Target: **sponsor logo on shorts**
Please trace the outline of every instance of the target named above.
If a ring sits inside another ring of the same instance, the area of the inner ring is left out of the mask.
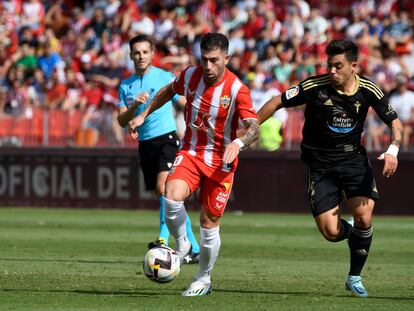
[[[223,192],[219,192],[219,193],[216,198],[215,208],[218,209],[222,209],[226,202],[227,202],[229,195],[228,193]]]

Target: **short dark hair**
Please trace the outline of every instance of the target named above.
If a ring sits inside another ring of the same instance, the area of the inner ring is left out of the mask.
[[[135,36],[129,40],[129,46],[131,51],[134,44],[140,42],[148,42],[151,50],[154,50],[154,43],[151,37],[147,35],[141,34]]]
[[[325,50],[325,51],[328,56],[329,57],[341,54],[344,54],[346,58],[349,62],[356,62],[358,59],[358,48],[356,44],[350,40],[346,39],[335,39],[337,40],[332,40],[327,46]]]
[[[228,51],[229,46],[229,42],[227,38],[224,34],[218,33],[206,33],[202,38],[200,44],[200,49],[203,51],[211,51],[216,49],[220,49],[223,52],[227,53]]]

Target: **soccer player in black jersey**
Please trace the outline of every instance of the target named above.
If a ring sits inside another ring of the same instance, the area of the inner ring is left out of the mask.
[[[358,48],[352,41],[342,39],[330,41],[326,49],[328,60],[329,73],[308,78],[280,95],[272,98],[258,111],[260,124],[272,116],[275,111],[282,107],[292,107],[306,104],[302,144],[301,142],[302,159],[309,167],[308,195],[313,215],[319,231],[328,241],[335,242],[347,239],[350,251],[350,268],[345,287],[358,297],[367,297],[368,294],[362,283],[360,274],[368,255],[372,239],[372,214],[375,201],[379,198],[371,166],[364,148],[361,144],[361,135],[369,107],[373,108],[379,116],[391,129],[391,143],[387,151],[377,158],[384,161],[383,175],[390,178],[395,172],[398,164],[397,156],[402,136],[402,124],[380,88],[370,80],[356,74],[358,67]],[[354,220],[349,223],[341,218],[339,204],[344,197]]]

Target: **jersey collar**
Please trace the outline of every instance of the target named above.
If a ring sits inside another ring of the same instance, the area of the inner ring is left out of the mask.
[[[358,75],[356,74],[354,74],[355,80],[355,87],[353,91],[349,93],[344,92],[339,90],[334,87],[337,92],[342,95],[351,96],[357,93],[358,89],[359,89],[360,79]]]

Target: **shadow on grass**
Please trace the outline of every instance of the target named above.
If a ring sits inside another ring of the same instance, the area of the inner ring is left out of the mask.
[[[73,294],[77,294],[97,296],[110,296],[129,297],[133,298],[140,297],[149,297],[170,295],[175,296],[179,294],[179,290],[168,288],[170,289],[158,289],[155,291],[151,289],[129,290],[108,291],[106,290],[78,290],[40,289],[0,289],[0,294],[1,292],[16,293],[28,292],[35,293],[54,293]]]
[[[249,290],[238,290],[218,289],[214,289],[214,292],[222,292],[235,293],[258,294],[283,295],[300,296],[324,297],[333,298],[345,298],[358,299],[362,299],[349,294],[339,295],[333,295],[324,293],[306,292],[293,292],[285,291],[287,292],[277,291],[267,291],[259,290],[255,291]],[[402,297],[374,296],[370,295],[367,299],[379,299],[402,300],[408,300],[406,301],[414,300],[414,296]]]
[[[23,258],[0,258],[0,261],[6,261],[27,262],[59,262],[78,263],[82,263],[103,264],[121,264],[119,263],[126,264],[142,264],[142,260],[132,261],[126,261],[118,260],[108,261],[90,260],[74,259],[70,260],[66,259],[55,259]]]
[[[156,290],[145,288],[137,288],[133,289],[112,291],[106,290],[83,290],[79,289],[73,290],[43,289],[0,289],[0,292],[23,292],[64,293],[99,296],[110,296],[129,297],[133,298],[138,297],[150,297],[170,295],[174,296],[179,295],[182,289],[166,288],[165,289],[159,288]],[[222,293],[228,293],[249,294],[251,295],[260,294],[280,296],[291,296],[337,298],[362,299],[349,295],[334,295],[321,293],[309,292],[279,291],[247,290],[214,289],[213,292]],[[403,297],[379,296],[370,296],[365,299],[380,299],[385,300],[408,301],[414,300],[414,296]]]

